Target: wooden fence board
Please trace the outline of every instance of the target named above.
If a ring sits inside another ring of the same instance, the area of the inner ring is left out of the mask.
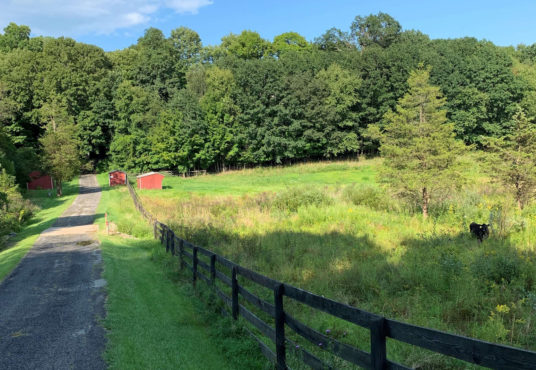
[[[256,307],[260,309],[271,316],[271,317],[275,317],[275,309],[274,305],[267,302],[256,296],[252,293],[250,292],[242,286],[239,285],[238,290],[239,288],[239,292],[245,299]]]
[[[205,269],[206,271],[210,272],[210,265],[199,259],[198,258],[198,262],[197,260],[198,265]]]
[[[187,241],[184,241],[184,247],[187,248],[191,249],[192,250],[196,247],[195,245]]]
[[[253,271],[240,266],[236,265],[237,269],[237,272],[241,275],[254,282],[267,288],[272,290],[281,283],[275,280],[260,274]]]
[[[393,362],[392,362],[388,360],[387,363],[387,367],[386,365],[387,370],[412,370],[412,368]]]
[[[275,330],[242,305],[239,303],[239,314],[241,315],[267,337],[273,341],[271,342],[275,342]]]
[[[208,284],[210,285],[211,283],[210,279],[198,270],[197,269],[197,274],[195,275],[199,278],[200,278]]]
[[[226,267],[230,269],[237,266],[236,264],[225,258],[221,256],[217,255],[216,256],[216,261]]]
[[[408,324],[392,320],[386,320],[387,336],[394,339],[424,348],[469,362],[488,367],[506,369],[536,369],[536,352],[527,351],[507,346],[482,341],[474,339]]]
[[[291,340],[287,339],[285,344],[289,352],[299,353],[303,362],[307,365],[309,365],[312,369],[317,370],[329,369],[330,367],[317,357]]]
[[[206,256],[211,257],[211,256],[215,254],[214,253],[204,248],[200,247],[198,247],[198,251],[202,254]]]
[[[232,305],[232,301],[230,297],[228,296],[221,290],[217,287],[214,287],[216,294],[219,298],[223,300],[224,304],[225,303],[230,309]]]
[[[230,287],[231,287],[232,283],[230,278],[228,276],[217,270],[216,270],[215,274],[217,279],[218,279]]]
[[[186,256],[191,260],[193,261],[193,254],[190,253],[185,250],[183,250],[184,257],[185,256]]]
[[[251,336],[253,340],[255,340],[257,344],[258,344],[262,354],[270,361],[275,364],[276,362],[276,354],[261,340],[250,330],[247,328],[245,328],[246,332]]]
[[[285,321],[288,326],[298,334],[317,346],[321,343],[320,349],[321,348],[338,356],[345,360],[357,365],[364,367],[371,367],[370,354],[366,352],[347,345],[325,335],[307,326],[291,316],[287,313],[285,313]]]
[[[309,306],[327,313],[353,323],[366,328],[370,328],[371,322],[375,319],[381,318],[379,316],[359,309],[351,306],[328,299],[298,288],[285,284],[285,295]]]

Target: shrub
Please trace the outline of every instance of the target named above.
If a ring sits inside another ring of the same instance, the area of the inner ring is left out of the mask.
[[[347,201],[356,205],[366,206],[372,209],[379,210],[391,210],[396,207],[392,200],[384,190],[376,186],[370,185],[355,185],[355,184],[346,187],[343,191],[343,198]]]
[[[281,211],[287,211],[294,212],[298,210],[298,208],[311,205],[322,206],[333,204],[333,199],[322,189],[310,186],[305,187],[299,187],[289,188],[277,194],[272,203],[272,207]]]
[[[498,284],[505,282],[509,283],[516,278],[520,276],[520,267],[523,262],[514,252],[509,253],[507,252],[502,252],[499,254],[494,254],[497,252],[493,251],[476,258],[472,265],[472,270],[474,275],[479,278],[494,282]]]

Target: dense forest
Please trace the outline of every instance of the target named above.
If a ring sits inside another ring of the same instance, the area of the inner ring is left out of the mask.
[[[406,30],[391,16],[380,13],[363,17],[357,16],[347,31],[332,28],[310,42],[296,32],[283,33],[270,41],[249,30],[222,37],[220,45],[205,47],[196,31],[183,27],[175,28],[167,38],[159,29],[149,28],[136,44],[125,49],[111,52],[67,38],[31,37],[29,26],[9,24],[0,36],[0,162],[6,187],[0,190],[5,195],[17,183],[23,186],[29,172],[49,164],[55,155],[56,166],[65,169],[73,166],[88,171],[120,168],[130,171],[167,170],[182,172],[199,169],[218,171],[230,168],[287,163],[308,160],[355,157],[378,152],[379,143],[369,131],[370,124],[385,129],[387,115],[407,91],[410,72],[423,65],[430,69],[430,83],[439,87],[446,100],[447,118],[453,125],[458,139],[477,148],[488,138],[505,136],[514,125],[513,116],[520,107],[528,117],[536,117],[536,46],[499,47],[490,42],[470,38],[433,40],[419,31]],[[56,178],[69,177],[72,173],[56,174]]]
[[[479,146],[485,137],[503,135],[510,129],[516,106],[520,105],[529,117],[536,116],[536,46],[499,47],[490,42],[472,38],[433,40],[418,31],[402,29],[401,25],[386,13],[357,18],[346,32],[333,27],[310,43],[295,32],[282,33],[271,42],[250,31],[224,36],[220,45],[204,47],[195,30],[179,27],[167,37],[158,29],[148,28],[137,44],[125,49],[108,53],[95,46],[80,43],[68,38],[30,37],[30,28],[10,23],[0,37],[0,107],[2,167],[22,184],[29,170],[35,168],[43,143],[39,140],[50,126],[74,126],[81,162],[87,169],[117,167],[133,171],[165,169],[180,172],[196,169],[221,170],[230,167],[286,163],[312,159],[349,157],[377,151],[378,144],[366,132],[371,123],[385,125],[385,115],[407,91],[408,75],[421,63],[431,68],[430,83],[439,86],[446,99],[447,117],[453,122],[458,139]]]

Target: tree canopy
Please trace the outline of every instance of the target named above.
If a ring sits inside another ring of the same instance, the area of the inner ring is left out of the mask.
[[[480,148],[485,146],[487,138],[499,138],[511,133],[518,104],[532,117],[536,100],[536,72],[534,46],[521,46],[517,49],[500,47],[489,42],[468,38],[432,40],[421,32],[405,29],[387,13],[357,16],[347,30],[332,28],[310,42],[292,30],[278,35],[270,42],[251,30],[225,35],[219,45],[204,46],[198,32],[180,26],[167,35],[155,28],[148,28],[135,44],[125,49],[111,52],[67,38],[30,37],[30,27],[10,23],[0,36],[0,122],[4,134],[17,151],[41,156],[44,150],[40,140],[51,117],[60,112],[68,117],[74,128],[80,161],[90,166],[104,168],[112,166],[134,171],[157,170],[187,171],[196,169],[221,170],[231,167],[273,164],[324,158],[342,158],[378,153],[379,143],[365,135],[372,124],[385,130],[391,124],[386,115],[408,91],[409,74],[422,63],[429,66],[430,84],[437,86],[446,99],[444,107],[448,121],[452,122],[457,139]],[[18,182],[24,181],[16,169]]]

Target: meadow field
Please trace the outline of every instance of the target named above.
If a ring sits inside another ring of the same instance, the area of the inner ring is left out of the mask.
[[[424,220],[416,206],[392,197],[375,179],[382,161],[372,160],[314,163],[285,167],[251,169],[190,178],[165,177],[163,190],[144,190],[139,192],[146,208],[185,239],[224,255],[237,263],[274,278],[351,305],[406,322],[490,341],[536,350],[536,331],[534,317],[536,310],[536,276],[534,239],[536,228],[536,207],[530,206],[520,212],[501,186],[491,183],[476,160],[467,170],[467,183],[463,190],[432,204],[429,219]],[[437,368],[463,365],[433,354],[391,341],[389,352],[393,359],[414,367]],[[320,314],[297,312],[299,316],[319,329],[361,344],[366,349],[368,341],[366,334]],[[469,223],[492,223],[492,235],[481,244],[468,233]]]

